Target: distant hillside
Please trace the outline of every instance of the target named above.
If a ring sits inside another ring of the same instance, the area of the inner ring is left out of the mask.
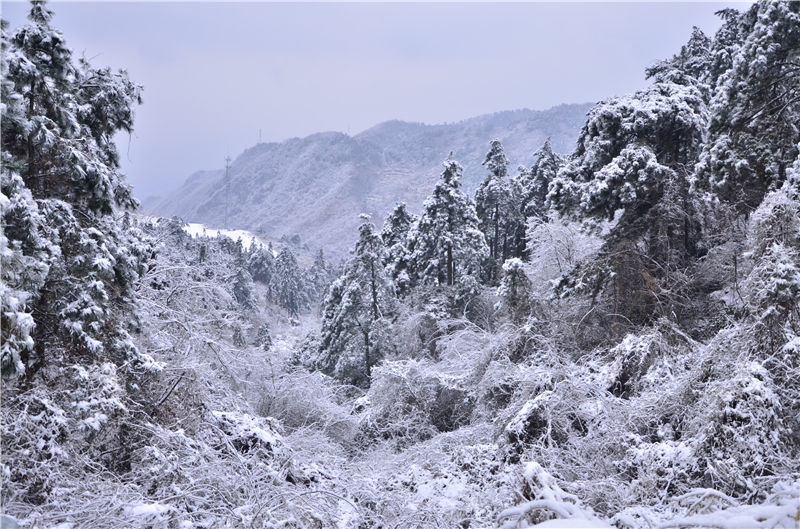
[[[322,247],[332,257],[344,257],[355,240],[359,213],[370,213],[378,227],[396,202],[405,201],[412,211],[419,211],[441,171],[441,163],[451,151],[464,168],[464,186],[471,194],[486,175],[481,165],[491,140],[497,138],[502,141],[514,172],[517,165],[531,166],[534,153],[549,136],[555,150],[564,153],[571,152],[578,133],[592,104],[558,105],[546,111],[521,110],[500,112],[445,125],[429,125],[396,121],[385,122],[352,137],[342,133],[327,132],[277,143],[261,143],[243,152],[231,165],[229,174],[228,227],[248,230],[274,238],[297,235],[312,248]],[[188,221],[222,228],[225,217],[225,192],[224,170],[198,172],[188,178],[182,187],[156,203],[146,204],[156,213],[163,216],[177,215]]]

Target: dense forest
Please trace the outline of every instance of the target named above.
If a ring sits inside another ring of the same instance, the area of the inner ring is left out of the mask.
[[[399,203],[380,226],[364,214],[348,260],[332,265],[320,250],[312,262],[297,259],[297,240],[268,245],[186,234],[183,220],[144,218],[121,172],[114,134],[132,130],[143,89],[125,73],[74,59],[44,2],[34,1],[27,25],[2,35],[2,526],[33,528],[470,528],[583,527],[606,528],[798,528],[800,512],[800,2],[759,1],[745,11],[721,10],[722,26],[712,38],[696,28],[680,51],[646,69],[649,88],[600,101],[590,110],[572,153],[561,156],[545,141],[531,166],[514,169],[497,139],[486,146],[483,180],[472,197],[462,189],[463,168],[451,155],[420,212]]]

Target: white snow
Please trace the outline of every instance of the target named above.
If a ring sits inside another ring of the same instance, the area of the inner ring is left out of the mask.
[[[532,528],[571,529],[613,529],[611,526],[597,519],[577,518],[570,518],[568,519],[557,519],[549,520],[533,526],[531,526]]]
[[[135,506],[124,507],[127,515],[139,517],[147,517],[152,516],[159,517],[163,514],[167,513],[173,509],[171,507],[157,503],[148,503]]]
[[[206,236],[212,237],[221,236],[225,236],[235,241],[241,238],[244,248],[249,248],[254,240],[257,247],[265,246],[254,233],[244,230],[213,229],[199,223],[189,223],[183,228],[187,233],[193,237]]]

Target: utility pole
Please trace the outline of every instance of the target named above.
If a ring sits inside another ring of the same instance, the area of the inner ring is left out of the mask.
[[[225,159],[226,164],[225,169],[225,183],[226,187],[225,196],[225,210],[224,225],[224,229],[228,230],[228,215],[229,193],[230,182],[229,175],[229,170],[231,158],[228,155]]]

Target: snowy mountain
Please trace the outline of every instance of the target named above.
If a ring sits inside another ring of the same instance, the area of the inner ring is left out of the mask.
[[[467,192],[472,193],[487,173],[481,165],[492,139],[500,139],[512,164],[531,166],[533,154],[549,136],[555,151],[564,153],[572,151],[577,134],[592,104],[559,105],[546,111],[521,110],[502,112],[469,119],[455,124],[429,125],[396,121],[385,122],[352,137],[342,133],[327,132],[277,143],[261,143],[245,151],[231,164],[229,174],[228,227],[245,229],[274,238],[297,235],[312,248],[322,247],[333,257],[345,256],[356,233],[360,213],[370,213],[378,225],[397,202],[407,202],[411,211],[418,212],[442,170],[442,163],[449,153],[464,166],[464,184]],[[223,170],[197,172],[189,177],[182,187],[157,203],[148,204],[155,213],[167,217],[178,215],[188,222],[198,222],[217,227],[224,226],[226,189]]]

